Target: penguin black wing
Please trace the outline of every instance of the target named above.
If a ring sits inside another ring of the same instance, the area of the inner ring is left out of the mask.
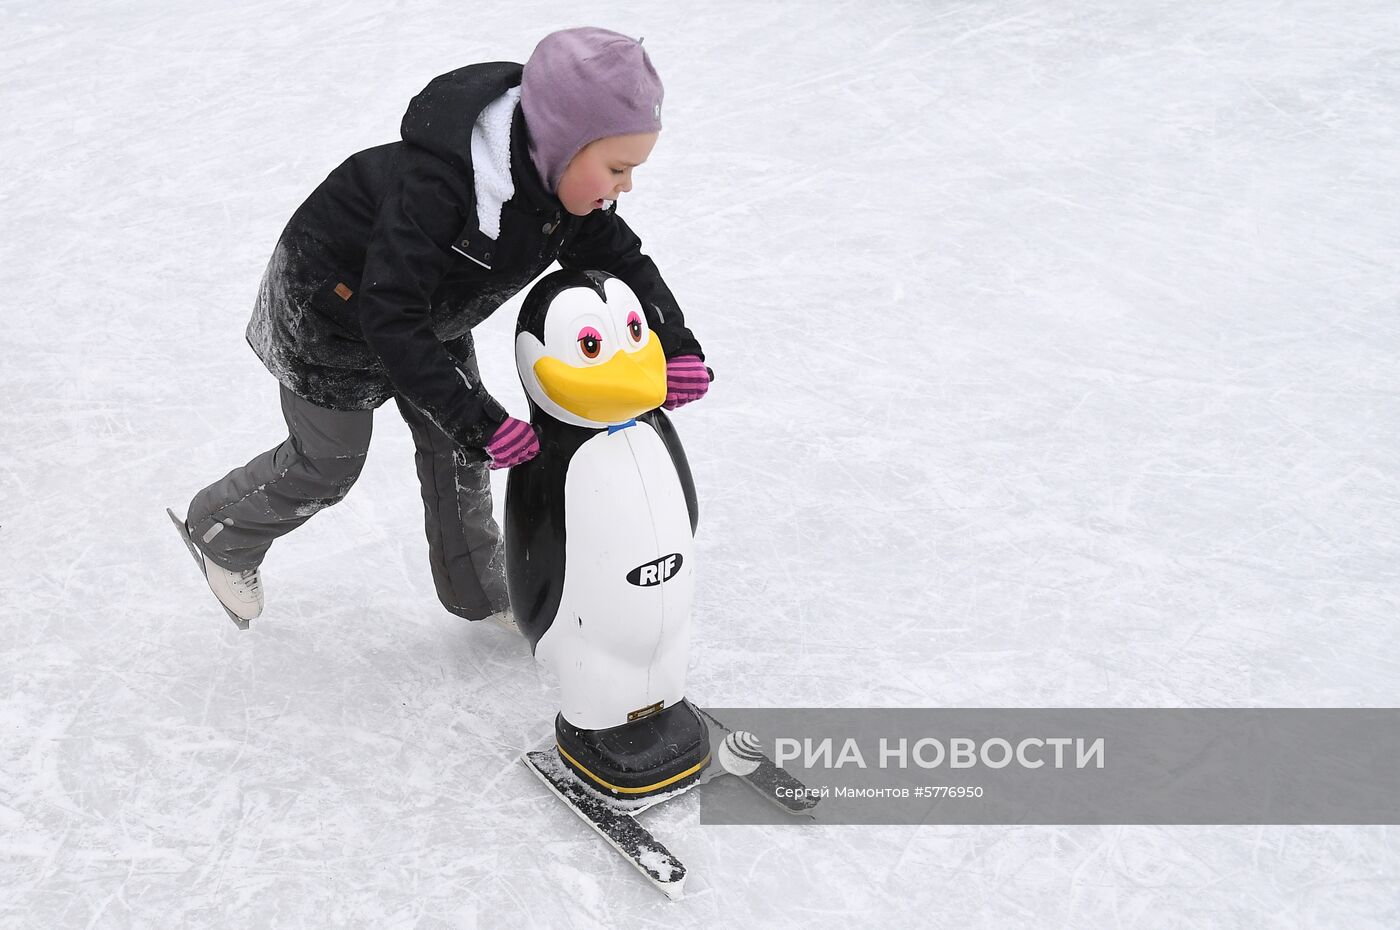
[[[660,407],[638,417],[638,419],[651,425],[666,446],[680,482],[685,496],[693,535],[698,525],[698,505],[694,483],[685,453],[675,429],[669,418]]]
[[[566,564],[565,477],[574,452],[595,432],[537,418],[542,453],[533,460],[511,468],[507,484],[504,531],[507,585],[517,625],[533,648],[552,625],[562,600]]]

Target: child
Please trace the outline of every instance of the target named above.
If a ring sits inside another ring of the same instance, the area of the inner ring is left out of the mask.
[[[607,30],[581,27],[546,35],[524,66],[500,61],[465,67],[434,79],[409,105],[401,125],[402,140],[356,153],[332,172],[294,213],[272,254],[246,334],[251,347],[278,381],[289,438],[195,495],[184,523],[203,558],[209,586],[226,608],[245,621],[260,616],[264,600],[258,568],[273,541],[345,496],[360,473],[370,441],[373,410],[392,396],[414,437],[433,579],[442,604],[458,617],[510,621],[499,530],[492,516],[488,468],[507,468],[531,459],[540,449],[530,425],[508,415],[480,383],[470,330],[557,260],[566,268],[605,270],[623,279],[640,297],[668,360],[667,409],[701,398],[709,387],[701,351],[669,289],[615,208],[619,195],[632,190],[632,171],[649,156],[661,126],[662,84],[639,42]]]

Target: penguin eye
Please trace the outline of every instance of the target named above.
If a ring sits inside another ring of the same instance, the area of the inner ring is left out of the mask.
[[[634,343],[641,343],[643,332],[642,321],[636,312],[632,311],[628,317],[626,326]]]
[[[595,359],[600,355],[602,336],[598,331],[591,327],[585,327],[579,331],[578,341],[581,353],[588,359]]]

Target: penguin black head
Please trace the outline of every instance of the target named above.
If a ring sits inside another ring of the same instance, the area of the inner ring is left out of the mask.
[[[543,277],[528,293],[519,316],[516,335],[516,361],[522,384],[533,406],[552,418],[568,424],[597,429],[626,422],[660,405],[666,397],[666,364],[658,336],[651,331],[638,298],[624,282],[606,272],[562,270]]]

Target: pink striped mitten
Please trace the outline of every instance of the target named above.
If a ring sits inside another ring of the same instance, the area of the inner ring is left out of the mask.
[[[673,410],[685,404],[703,398],[707,392],[711,378],[710,374],[700,357],[693,355],[685,355],[667,359],[667,396],[662,406],[668,410]]]
[[[513,417],[508,417],[493,434],[485,449],[492,459],[488,466],[491,469],[507,468],[524,463],[535,457],[540,452],[540,444],[533,430],[529,424]]]

